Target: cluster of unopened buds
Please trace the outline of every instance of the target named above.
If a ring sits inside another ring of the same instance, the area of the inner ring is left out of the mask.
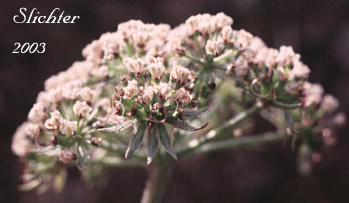
[[[155,25],[133,20],[120,24],[116,32],[106,33],[83,49],[84,61],[76,62],[67,70],[49,78],[45,83],[45,90],[39,93],[37,100],[28,115],[28,120],[18,128],[13,138],[12,148],[14,153],[20,157],[25,167],[22,188],[27,189],[38,187],[44,190],[62,180],[66,176],[65,167],[75,163],[88,176],[102,171],[88,166],[101,163],[111,157],[116,157],[117,164],[147,159],[147,164],[151,163],[161,149],[169,153],[173,158],[177,159],[176,149],[183,153],[200,148],[203,144],[208,143],[221,133],[229,134],[228,127],[237,125],[240,121],[258,112],[276,125],[279,132],[291,136],[300,143],[300,165],[306,171],[310,166],[308,157],[317,158],[323,144],[332,145],[336,142],[334,127],[344,125],[346,119],[343,114],[333,115],[339,103],[332,95],[325,95],[321,86],[307,82],[310,70],[300,59],[300,55],[295,53],[290,46],[282,46],[278,49],[268,48],[262,40],[244,30],[233,30],[231,26],[233,22],[232,18],[222,13],[215,15],[201,14],[191,17],[184,23],[173,29],[168,25],[164,24]],[[241,108],[234,109],[229,105],[224,106],[218,104],[215,108],[241,113],[233,119],[216,126],[207,125],[207,120],[219,110],[213,111],[211,105],[219,102],[222,86],[227,85],[234,88],[233,95],[239,93],[231,102]],[[205,128],[197,134],[182,133],[182,131],[195,131]],[[205,122],[199,116],[207,113]],[[125,158],[135,157],[126,161],[120,153],[125,153]]]

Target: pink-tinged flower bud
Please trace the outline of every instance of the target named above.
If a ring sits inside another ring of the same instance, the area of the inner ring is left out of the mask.
[[[185,22],[185,23],[189,30],[188,31],[190,35],[191,35],[198,31],[198,27],[200,19],[199,15],[195,15],[197,16],[192,16],[188,18]]]
[[[133,79],[134,80],[128,81],[128,83],[127,87],[124,87],[123,89],[125,93],[124,97],[128,99],[130,99],[134,97],[134,96],[138,94],[138,88],[137,81]]]
[[[299,61],[300,57],[300,55],[295,53],[292,47],[290,46],[281,46],[279,50],[279,53],[277,57],[276,56],[276,61],[279,65],[283,66],[290,65],[295,61]]]
[[[310,71],[309,67],[301,62],[302,61],[296,60],[294,61],[293,62],[293,67],[289,74],[289,80],[293,80],[295,78],[307,79],[309,75]]]
[[[233,41],[235,37],[235,35],[233,34],[237,33],[233,31],[231,27],[232,26],[225,26],[222,30],[221,35],[222,33],[222,37],[224,41],[224,42],[229,43],[233,42]]]
[[[60,126],[60,131],[61,129],[62,134],[71,135],[75,135],[77,127],[77,121],[70,121],[63,119]]]
[[[46,114],[44,110],[44,107],[38,104],[34,104],[34,105],[31,109],[28,115],[28,119],[33,122],[39,122],[45,118]]]
[[[183,88],[181,88],[175,92],[173,96],[173,98],[179,102],[184,103],[188,103],[192,101],[192,96],[191,96],[189,91],[188,91]]]
[[[147,103],[151,100],[152,100],[155,94],[156,90],[151,86],[146,86],[141,97],[142,101],[146,103]]]
[[[174,64],[171,72],[170,77],[173,81],[174,80],[179,84],[184,85],[192,81],[196,78],[196,73],[184,67]]]
[[[85,102],[76,101],[76,102],[73,107],[73,111],[74,113],[78,118],[82,118],[87,116],[92,110],[92,108]]]
[[[165,68],[163,64],[163,59],[158,57],[156,58],[152,56],[148,56],[147,59],[148,63],[149,61],[147,68],[151,75],[154,80],[161,80],[165,72]]]
[[[59,111],[55,110],[55,111],[50,113],[51,117],[45,121],[45,125],[44,123],[46,129],[55,130],[59,129],[60,123],[61,123],[61,119],[62,119]]]
[[[77,157],[75,153],[71,152],[66,149],[62,151],[61,151],[59,155],[59,160],[64,163],[67,163],[72,160],[75,160]]]
[[[144,67],[144,63],[142,59],[138,58],[139,59],[135,59],[128,57],[123,59],[123,63],[124,63],[128,71],[137,75],[143,75],[145,72]]]
[[[177,37],[175,38],[170,39],[170,50],[174,52],[180,56],[182,56],[183,55],[185,50],[183,46],[182,48],[181,41],[181,39]]]
[[[308,82],[305,82],[303,86],[304,87],[305,99],[305,104],[304,102],[305,107],[308,107],[314,104],[315,105],[320,103],[322,99],[323,92],[324,92],[322,87],[321,85],[316,83],[317,84],[312,84]]]
[[[85,87],[81,89],[80,93],[80,97],[85,101],[90,102],[94,97],[95,93],[96,92],[88,87]]]
[[[33,139],[36,136],[40,134],[40,128],[38,124],[30,123],[29,122],[25,129],[26,130],[26,134],[29,138]]]
[[[243,29],[239,30],[236,34],[236,41],[235,39],[234,44],[238,49],[242,50],[248,47],[248,46],[252,40],[253,39],[253,35],[252,34],[248,32]]]
[[[238,76],[242,76],[246,75],[249,69],[248,62],[244,57],[240,56],[235,60],[233,65],[234,69],[233,69],[236,75]]]
[[[322,102],[320,108],[326,112],[331,113],[337,109],[339,105],[339,103],[337,99],[331,95],[328,94],[323,97]]]
[[[220,41],[216,41],[208,40],[205,47],[206,53],[207,54],[215,56],[217,56],[223,52],[224,48],[224,46],[222,42]]]
[[[170,85],[167,83],[160,83],[160,84],[156,86],[156,88],[159,93],[159,97],[161,97],[161,98],[166,100],[171,96],[172,90],[171,85]]]
[[[214,16],[216,24],[216,25],[218,28],[222,28],[226,26],[231,26],[233,23],[233,19],[229,16],[226,15],[222,12],[218,13],[217,12],[216,16]]]
[[[345,126],[346,122],[347,124],[347,119],[345,114],[342,112],[337,114],[336,114],[334,118],[333,119],[333,123],[336,125],[342,127],[340,126]]]

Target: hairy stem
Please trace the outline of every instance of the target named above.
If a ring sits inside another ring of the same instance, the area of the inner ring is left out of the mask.
[[[156,203],[160,202],[164,194],[166,187],[168,181],[172,173],[175,164],[175,160],[168,154],[166,153],[159,156],[161,154],[159,153],[157,158],[149,169],[149,175],[143,194],[141,201],[141,203]]]
[[[145,166],[144,162],[135,160],[125,160],[121,158],[115,157],[105,157],[98,160],[94,160],[92,159],[87,161],[86,163],[89,164],[101,165],[113,167],[130,167]]]
[[[241,148],[246,147],[261,145],[265,145],[264,144],[276,142],[284,140],[290,136],[283,134],[278,134],[274,132],[267,132],[260,135],[248,136],[237,138],[226,139],[221,141],[213,142],[204,144],[194,150],[193,150],[188,153],[182,155],[181,158],[191,157],[191,156],[208,153],[216,152]]]

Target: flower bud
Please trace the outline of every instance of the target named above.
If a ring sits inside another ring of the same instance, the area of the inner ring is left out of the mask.
[[[85,102],[76,101],[76,102],[73,107],[73,111],[74,113],[78,118],[82,118],[87,116],[92,110],[92,108]]]
[[[60,131],[61,129],[62,134],[73,135],[76,133],[77,125],[77,121],[70,121],[63,119],[60,126]]]
[[[215,56],[217,56],[222,53],[222,52],[224,48],[224,46],[222,42],[220,41],[216,41],[208,40],[205,47],[206,53],[207,54]]]
[[[80,97],[85,101],[90,102],[93,98],[95,94],[95,91],[89,88],[89,87],[85,87],[81,89],[80,93]]]
[[[74,160],[77,158],[76,154],[71,152],[66,149],[62,151],[61,151],[59,155],[59,160],[64,163],[68,163],[69,161]]]
[[[158,57],[156,58],[148,55],[147,60],[150,62],[147,67],[148,70],[152,76],[153,79],[156,80],[161,80],[165,72],[165,68],[163,64],[163,59]]]
[[[128,99],[130,99],[134,97],[134,96],[138,94],[138,88],[137,81],[133,79],[132,81],[128,81],[128,83],[127,87],[124,87],[123,89],[125,93],[124,97]]]
[[[137,75],[143,75],[145,73],[144,68],[144,63],[142,59],[138,58],[139,59],[135,59],[128,57],[123,59],[123,63],[124,63],[128,71]]]
[[[59,128],[61,121],[61,116],[59,111],[55,110],[55,111],[50,113],[51,117],[48,119],[46,121],[44,125],[46,126],[44,127],[51,130],[55,130],[59,129]]]
[[[38,104],[34,104],[34,105],[31,109],[28,115],[28,119],[33,122],[38,122],[42,120],[46,115],[45,110],[44,112],[44,107]]]

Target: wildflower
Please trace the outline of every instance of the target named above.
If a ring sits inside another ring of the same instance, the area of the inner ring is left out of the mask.
[[[85,88],[82,88],[80,92],[80,96],[83,100],[88,102],[92,100],[95,94],[95,91],[87,87],[83,87]]]
[[[134,97],[134,96],[138,94],[138,88],[137,81],[133,79],[132,81],[129,81],[127,87],[124,87],[123,89],[125,93],[125,96],[124,97],[128,99],[130,99]]]
[[[290,65],[295,61],[299,61],[300,57],[300,55],[295,53],[292,47],[290,46],[281,46],[279,50],[278,56],[276,57],[276,61],[279,65],[283,66]]]
[[[315,105],[320,103],[322,99],[323,89],[321,85],[319,84],[312,84],[308,82],[305,82],[303,88],[304,86],[305,98],[305,104],[304,102],[305,107],[308,107],[314,104],[316,104]]]
[[[213,55],[213,56],[217,56],[222,53],[222,52],[224,48],[224,46],[222,42],[220,41],[216,41],[208,40],[205,47],[206,54]]]
[[[161,83],[157,86],[156,87],[156,88],[159,93],[159,97],[160,97],[166,100],[171,96],[172,90],[171,85],[170,85],[167,83]]]
[[[149,63],[147,67],[148,70],[152,76],[154,80],[161,80],[165,72],[165,68],[163,64],[163,59],[158,57],[156,58],[152,56],[148,56],[147,60],[148,58]]]
[[[45,111],[44,110],[43,106],[42,106],[38,104],[34,104],[30,111],[28,115],[28,119],[33,122],[38,122],[42,120],[46,115]]]
[[[76,131],[77,125],[77,121],[71,121],[63,119],[60,126],[60,131],[61,129],[62,134],[74,135]]]
[[[289,79],[292,80],[295,78],[299,78],[304,79],[308,78],[310,71],[309,67],[301,62],[302,61],[296,60],[293,63],[293,67],[289,74]]]
[[[231,43],[234,39],[234,34],[235,34],[232,29],[231,26],[225,26],[224,28],[223,26],[222,32],[222,36],[225,43]]]
[[[183,88],[180,88],[178,91],[177,89],[173,96],[173,98],[179,102],[184,103],[188,103],[192,101],[192,97],[188,91]]]
[[[46,120],[45,124],[44,124],[46,129],[55,130],[59,129],[59,127],[61,123],[61,116],[59,111],[55,110],[55,111],[50,113],[51,117],[50,118]]]
[[[76,101],[76,102],[73,107],[73,111],[74,113],[78,118],[82,118],[87,116],[92,110],[92,108],[85,102]]]
[[[36,136],[40,134],[40,130],[41,130],[38,124],[32,123],[28,123],[28,125],[26,125],[25,129],[25,133],[28,137],[32,139]]]
[[[236,33],[237,37],[236,35],[236,40],[234,42],[235,46],[239,49],[242,50],[246,48],[247,48],[247,47],[252,40],[253,39],[253,35],[252,34],[248,32],[243,29],[240,30]]]
[[[322,100],[322,102],[320,108],[321,109],[325,111],[325,112],[329,112],[330,113],[337,109],[339,105],[339,103],[337,99],[331,95],[325,95]]]
[[[67,163],[72,160],[75,160],[77,157],[75,153],[71,152],[66,149],[62,151],[61,151],[59,155],[59,160],[64,163]]]
[[[182,85],[186,84],[191,81],[195,79],[196,75],[195,72],[193,72],[186,68],[178,65],[174,64],[170,75],[170,78],[177,82],[177,83]]]
[[[233,23],[233,19],[229,16],[226,15],[222,12],[218,13],[217,13],[215,17],[216,25],[218,28],[222,28],[226,26],[231,26]]]
[[[128,57],[123,59],[123,63],[124,63],[128,71],[137,75],[143,75],[145,72],[144,68],[144,64],[143,60],[139,58],[135,59]]]

